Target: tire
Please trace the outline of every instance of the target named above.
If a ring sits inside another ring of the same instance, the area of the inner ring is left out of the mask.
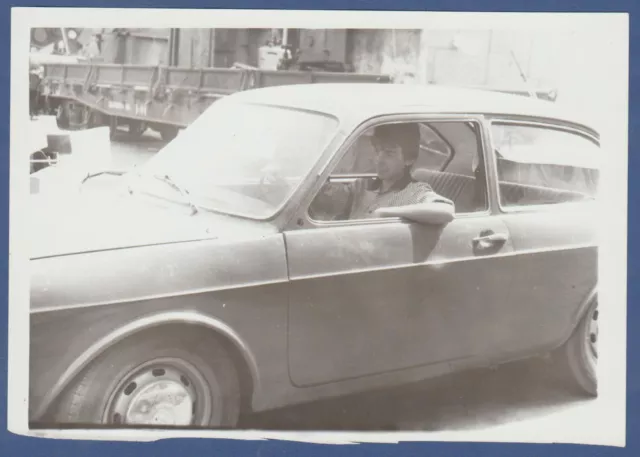
[[[163,141],[169,142],[176,138],[179,132],[179,129],[175,127],[164,127],[160,130],[160,134]]]
[[[111,116],[109,119],[109,134],[110,140],[114,140],[117,138],[118,134],[118,120],[115,116]]]
[[[147,129],[147,127],[145,123],[140,121],[131,121],[128,125],[128,132],[130,136],[134,139],[139,139],[144,133]]]
[[[598,396],[598,388],[596,368],[597,362],[597,340],[598,336],[597,327],[598,312],[597,301],[594,301],[585,314],[571,336],[562,349],[562,353],[572,382],[581,392],[594,397]]]
[[[56,119],[57,126],[61,129],[65,129],[69,128],[70,123],[67,102],[61,102],[57,107],[55,111]]]
[[[54,419],[56,423],[66,424],[105,425],[228,428],[237,425],[240,408],[240,390],[238,376],[233,362],[218,340],[207,333],[189,328],[179,330],[158,328],[156,331],[134,336],[117,345],[91,363],[88,367],[62,395],[57,404]],[[155,394],[145,399],[145,394]]]
[[[92,111],[89,116],[88,123],[87,121],[87,126],[89,129],[104,126],[106,122],[105,117],[101,112],[97,111]]]

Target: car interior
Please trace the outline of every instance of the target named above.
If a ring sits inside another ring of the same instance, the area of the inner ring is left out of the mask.
[[[421,124],[421,142],[419,155],[412,172],[415,180],[428,183],[434,191],[454,202],[457,214],[469,213],[487,210],[486,176],[481,152],[482,146],[479,130],[480,126],[472,122],[454,121],[439,121]],[[507,206],[554,204],[593,198],[586,192],[577,192],[565,183],[575,183],[576,169],[569,167],[523,163],[507,160],[496,151],[498,159],[499,181],[501,204]],[[372,129],[363,133],[345,155],[332,174],[328,184],[333,187],[329,193],[321,192],[315,199],[310,209],[310,216],[317,220],[342,220],[349,219],[340,187],[358,178],[375,179],[375,151],[371,139]],[[586,187],[592,188],[597,178],[597,171],[577,169],[577,172],[583,173],[588,183]]]

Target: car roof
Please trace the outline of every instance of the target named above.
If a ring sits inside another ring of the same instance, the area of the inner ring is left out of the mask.
[[[484,114],[521,116],[554,119],[588,128],[596,133],[593,121],[583,114],[566,109],[554,102],[518,95],[502,93],[494,90],[486,90],[434,85],[364,83],[324,83],[320,84],[296,84],[254,89],[236,93],[230,96],[233,100],[251,103],[273,105],[320,112],[340,118],[348,117],[363,118],[395,113],[422,111],[435,114]]]

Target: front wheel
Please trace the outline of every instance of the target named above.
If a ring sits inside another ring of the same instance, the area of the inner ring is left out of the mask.
[[[217,340],[205,333],[188,329],[172,330],[163,335],[160,330],[152,335],[141,335],[128,339],[97,359],[63,395],[56,410],[56,423],[120,425],[125,426],[204,427],[233,427],[237,423],[240,407],[240,396],[238,378],[233,362]]]
[[[562,349],[563,354],[568,366],[571,377],[575,384],[582,391],[591,396],[597,396],[598,387],[596,370],[598,354],[597,350],[598,336],[598,310],[597,301],[594,301],[576,328],[573,334]]]

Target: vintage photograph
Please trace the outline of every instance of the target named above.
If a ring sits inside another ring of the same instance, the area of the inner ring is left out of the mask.
[[[623,363],[624,295],[603,293],[603,268],[620,280],[626,273],[625,260],[602,267],[601,251],[612,233],[626,235],[621,224],[603,236],[601,224],[625,197],[605,184],[626,179],[626,100],[616,98],[626,75],[626,44],[608,19],[563,18],[563,25],[532,17],[529,28],[504,20],[420,21],[377,27],[355,22],[352,28],[308,21],[238,25],[242,12],[234,22],[175,19],[176,26],[132,28],[130,20],[100,22],[100,15],[52,15],[46,9],[21,31],[18,54],[12,56],[13,85],[20,85],[12,117],[12,206],[21,205],[12,223],[13,255],[11,312],[25,324],[13,345],[29,374],[14,381],[27,393],[25,413],[30,430],[83,430],[399,432],[459,432],[521,427],[531,430],[546,420],[564,423],[570,440],[579,441],[594,424],[624,427],[624,367]],[[567,416],[589,422],[584,427]]]

